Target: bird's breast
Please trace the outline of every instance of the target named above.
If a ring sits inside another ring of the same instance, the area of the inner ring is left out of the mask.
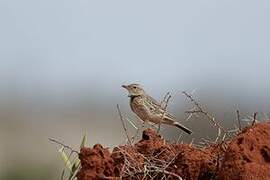
[[[130,100],[130,106],[132,110],[132,111],[136,113],[139,106],[141,106],[143,102],[142,101],[143,99],[139,96],[133,96],[135,97],[131,97]]]
[[[140,119],[144,120],[144,121],[148,119],[149,114],[147,108],[145,106],[143,97],[139,96],[137,96],[130,99],[130,106],[132,110]]]

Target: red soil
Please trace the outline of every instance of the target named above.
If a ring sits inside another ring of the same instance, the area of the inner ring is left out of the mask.
[[[261,123],[249,128],[243,130],[243,132],[233,139],[229,145],[225,153],[224,159],[221,167],[219,175],[220,179],[225,180],[254,180],[252,179],[261,180],[270,180],[270,123]]]
[[[255,179],[261,180],[270,179],[270,123],[261,123],[244,130],[238,135],[228,142],[226,142],[228,148],[224,148],[223,144],[214,145],[201,149],[185,144],[170,144],[165,142],[165,140],[152,129],[148,129],[143,132],[142,139],[134,145],[127,145],[115,147],[112,153],[106,148],[104,148],[100,145],[96,145],[92,148],[82,148],[79,156],[81,161],[81,168],[77,175],[78,180],[105,179],[119,179],[120,176],[124,179],[160,179],[165,176],[168,179],[175,179],[196,180],[218,179],[225,180],[251,180]]]

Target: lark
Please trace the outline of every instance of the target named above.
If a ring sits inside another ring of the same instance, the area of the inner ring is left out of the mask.
[[[193,132],[187,128],[176,121],[173,115],[172,115],[161,106],[161,103],[158,102],[153,98],[145,93],[144,89],[138,84],[131,84],[129,85],[123,85],[122,87],[126,89],[129,92],[128,97],[130,97],[130,106],[132,110],[142,121],[146,122],[150,122],[155,124],[159,124],[160,123],[174,126],[181,129],[182,130],[187,133],[190,134]]]

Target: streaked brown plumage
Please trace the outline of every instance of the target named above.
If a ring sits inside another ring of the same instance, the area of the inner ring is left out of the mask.
[[[164,114],[164,108],[162,108],[160,103],[159,103],[154,99],[150,96],[146,94],[142,87],[138,84],[131,84],[129,85],[123,85],[122,87],[128,90],[130,99],[130,106],[133,112],[142,120],[146,122],[151,122],[157,124],[159,124],[163,116],[162,124],[172,125],[175,126],[181,129],[185,132],[190,134],[193,132],[175,120],[175,118],[168,112],[166,110]]]

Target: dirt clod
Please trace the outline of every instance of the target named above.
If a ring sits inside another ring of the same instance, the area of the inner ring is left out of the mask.
[[[142,135],[142,139],[134,145],[126,145],[115,147],[112,152],[100,145],[96,145],[92,148],[82,148],[79,156],[81,161],[81,168],[77,175],[78,180],[105,179],[139,179],[173,179],[194,180],[243,180],[261,180],[270,179],[270,122],[266,123],[259,123],[245,129],[236,136],[228,141],[221,144],[216,144],[200,149],[188,144],[182,144],[166,143],[163,137],[158,134],[154,130],[150,129],[145,130]]]
[[[246,128],[243,132],[231,140],[225,153],[222,165],[219,171],[219,179],[224,180],[263,180],[270,179],[270,122],[266,123],[259,123],[251,127]]]

